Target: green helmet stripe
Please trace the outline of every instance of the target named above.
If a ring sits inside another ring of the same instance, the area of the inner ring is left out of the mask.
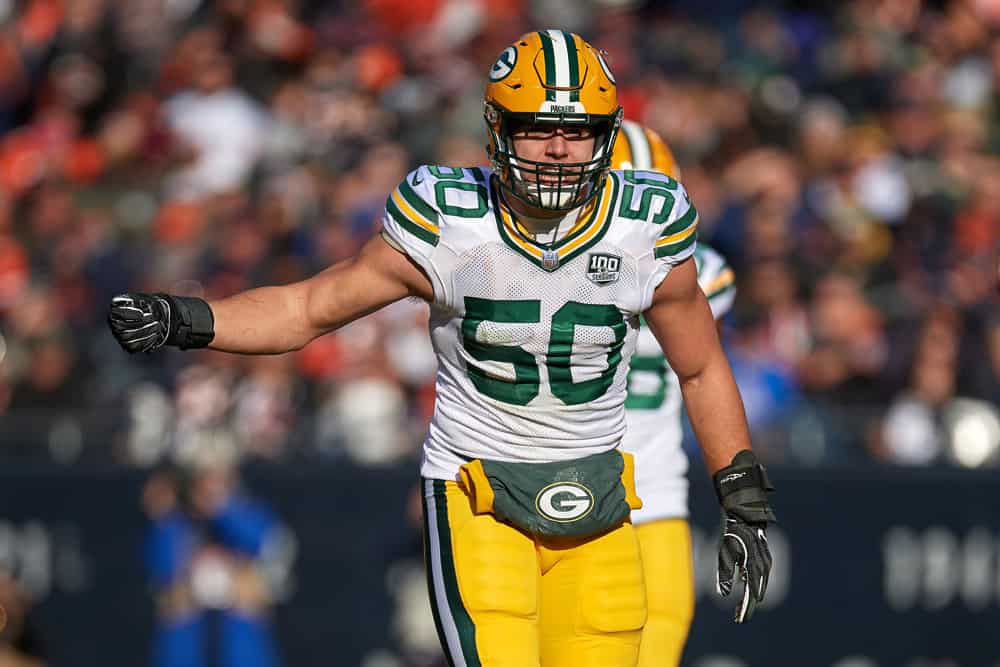
[[[621,134],[624,134],[630,150],[632,169],[637,170],[649,170],[653,168],[651,147],[647,138],[641,127],[631,121],[623,121],[621,128]]]
[[[566,45],[567,54],[569,65],[569,86],[573,88],[580,86],[579,75],[578,54],[575,40],[572,34],[566,31],[561,31]]]
[[[548,88],[556,85],[556,71],[554,45],[550,36],[545,31],[539,31],[538,33],[541,39],[543,50],[545,65],[545,83]],[[546,99],[549,101],[555,101],[555,91],[550,89],[546,91]]]

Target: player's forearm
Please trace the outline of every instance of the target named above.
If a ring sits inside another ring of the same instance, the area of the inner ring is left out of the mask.
[[[277,287],[263,287],[250,290],[222,299],[209,302],[214,318],[214,337],[209,347],[221,351],[248,354],[278,354],[299,349],[323,332],[312,328],[307,317],[307,298],[303,292],[290,286]]]
[[[696,374],[682,379],[681,386],[688,415],[703,454],[710,475],[730,463],[738,451],[752,448],[743,403],[728,363],[720,348],[717,356]]]

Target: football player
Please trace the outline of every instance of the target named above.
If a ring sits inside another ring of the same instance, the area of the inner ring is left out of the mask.
[[[649,328],[641,325],[628,377],[628,396],[625,404],[628,427],[622,447],[634,455],[636,464],[636,487],[644,507],[632,512],[643,560],[648,612],[640,650],[639,667],[662,667],[679,664],[693,616],[695,604],[691,536],[687,518],[687,456],[682,448],[682,402],[679,379],[671,370]],[[676,162],[666,143],[652,130],[625,119],[614,147],[612,165],[615,169],[654,170],[676,179],[681,178]],[[729,311],[735,296],[734,274],[724,259],[708,246],[699,242],[694,253],[698,281],[717,320]]]
[[[711,311],[698,283],[693,259],[698,216],[679,183],[657,172],[610,171],[611,156],[621,117],[614,79],[602,55],[577,35],[553,29],[526,34],[502,52],[489,72],[484,105],[492,166],[461,168],[421,166],[406,177],[387,199],[382,231],[355,255],[300,283],[254,289],[215,301],[163,294],[124,293],[112,300],[108,324],[128,352],[151,351],[163,345],[250,354],[286,352],[397,300],[416,295],[431,304],[430,333],[439,364],[435,410],[422,453],[428,583],[439,633],[451,664],[526,667],[635,666],[647,607],[639,548],[628,513],[638,506],[630,457],[618,449],[625,430],[626,379],[642,314],[678,375],[689,414],[731,526],[723,547],[728,570],[749,577],[752,598],[763,596],[767,574],[761,538],[771,516],[763,473],[752,452],[741,400],[717,336]]]

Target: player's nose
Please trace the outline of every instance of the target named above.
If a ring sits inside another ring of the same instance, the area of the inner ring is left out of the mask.
[[[560,133],[556,132],[549,139],[546,144],[546,157],[553,159],[563,159],[569,155],[569,144],[565,137]]]

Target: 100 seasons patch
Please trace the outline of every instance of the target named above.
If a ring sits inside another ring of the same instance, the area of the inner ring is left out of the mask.
[[[618,281],[621,263],[621,257],[607,253],[589,253],[587,269],[587,278],[594,283],[600,285]]]

